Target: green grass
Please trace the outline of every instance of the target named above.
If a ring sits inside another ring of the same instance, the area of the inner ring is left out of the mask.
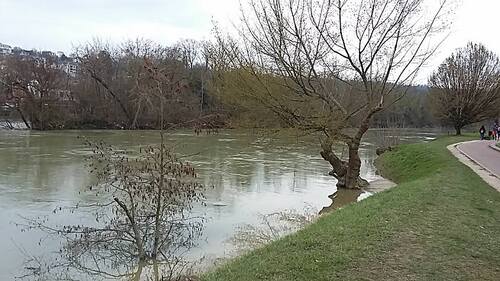
[[[204,281],[297,280],[500,280],[500,194],[481,180],[476,174],[456,160],[446,149],[446,145],[469,139],[466,137],[447,137],[425,144],[404,145],[378,159],[378,165],[385,176],[397,182],[398,186],[322,217],[305,229],[237,258],[201,277]]]

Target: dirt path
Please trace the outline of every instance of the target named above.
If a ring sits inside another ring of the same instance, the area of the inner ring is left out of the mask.
[[[495,145],[493,141],[469,141],[448,146],[448,149],[463,163],[468,166],[490,185],[500,192],[500,151],[489,146]]]

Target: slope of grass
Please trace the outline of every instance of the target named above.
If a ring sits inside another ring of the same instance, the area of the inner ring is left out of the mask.
[[[296,233],[233,260],[200,278],[207,281],[235,280],[242,281],[265,280],[475,280],[500,280],[500,194],[490,187],[468,168],[457,161],[445,148],[449,144],[464,141],[467,137],[447,137],[425,144],[416,144],[402,146],[380,158],[378,164],[384,175],[397,182],[398,186],[388,191],[380,193],[358,203],[321,217],[315,223]]]

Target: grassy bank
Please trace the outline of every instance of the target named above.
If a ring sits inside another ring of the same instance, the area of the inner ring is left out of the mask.
[[[445,148],[449,144],[466,140],[466,137],[447,137],[425,144],[406,145],[384,155],[378,163],[385,176],[397,182],[397,187],[322,217],[315,223],[303,230],[236,259],[204,276],[201,280],[236,280],[240,281],[261,280],[463,280],[499,280],[500,272],[500,194],[486,184],[474,173],[455,159]]]

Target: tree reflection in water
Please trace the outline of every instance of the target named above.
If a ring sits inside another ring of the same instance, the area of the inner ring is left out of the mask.
[[[45,219],[26,219],[25,228],[39,230],[62,239],[63,243],[57,258],[50,261],[32,257],[25,269],[31,272],[24,277],[33,277],[37,280],[74,280],[75,276],[90,276],[92,281],[98,278],[110,279],[169,281],[182,279],[192,264],[184,259],[185,254],[194,247],[202,233],[204,219],[190,215],[193,205],[203,201],[203,187],[196,179],[196,174],[192,166],[180,160],[165,143],[163,137],[160,145],[146,147],[135,153],[117,149],[102,142],[98,143],[87,142],[93,152],[88,160],[90,171],[96,176],[97,182],[85,191],[103,200],[85,205],[81,204],[69,209],[57,208],[54,213],[69,211],[80,215],[85,214],[95,217],[95,224],[53,226]]]
[[[331,205],[323,208],[320,212],[320,214],[324,214],[335,210],[354,202],[357,202],[359,197],[366,192],[362,190],[358,189],[338,189],[336,192],[329,196],[329,197],[332,201]]]

